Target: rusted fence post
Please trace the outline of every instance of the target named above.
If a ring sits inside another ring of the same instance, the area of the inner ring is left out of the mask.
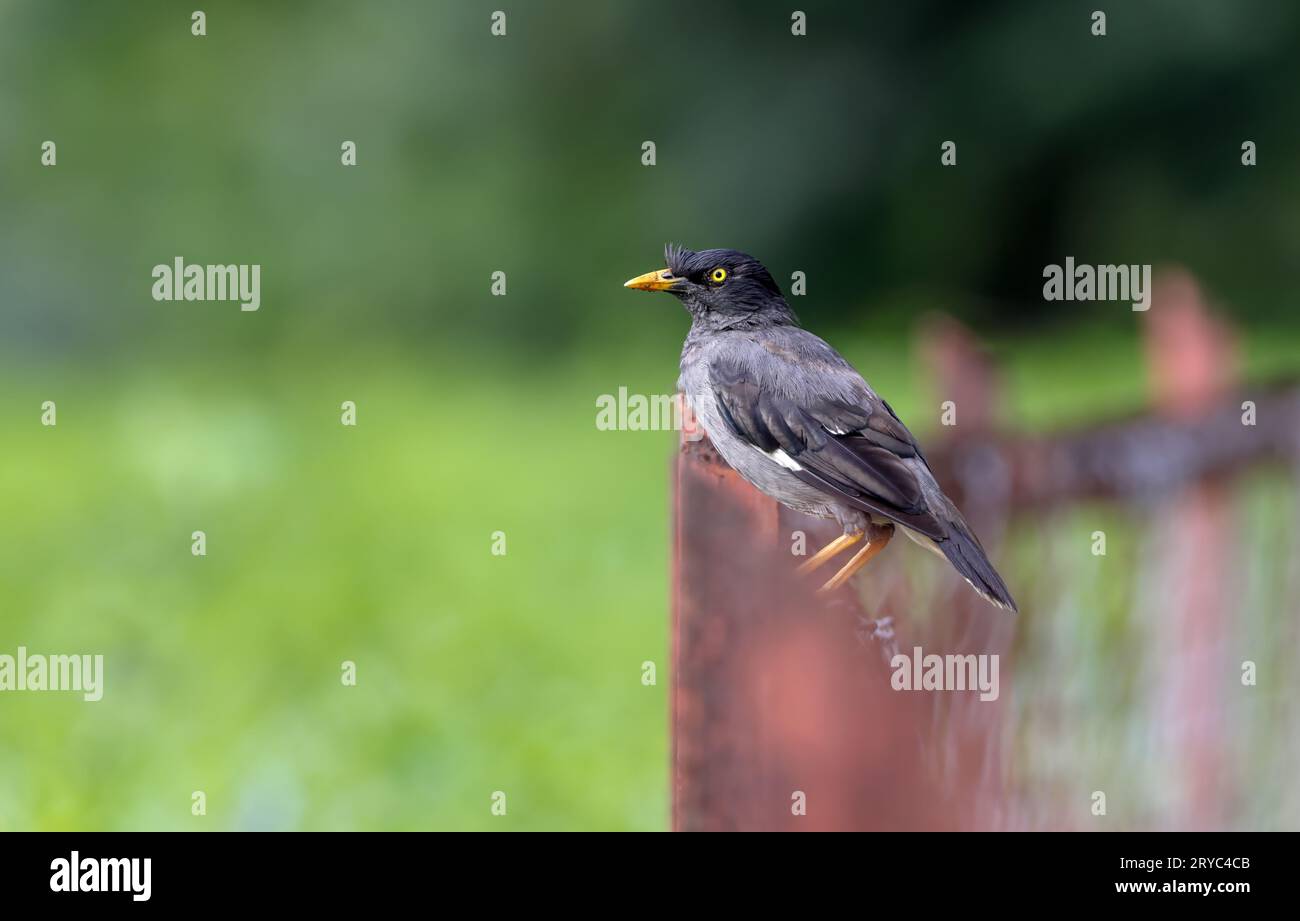
[[[808,554],[837,533],[835,526],[784,510],[743,481],[718,457],[707,438],[683,443],[675,462],[673,637],[673,828],[677,830],[828,830],[960,828],[970,806],[961,782],[941,773],[925,749],[933,712],[932,694],[891,689],[887,640],[867,637],[871,619],[892,613],[888,607],[864,614],[853,586],[824,601],[813,594],[821,579],[800,579],[795,570],[801,559],[790,551],[802,534]],[[890,546],[867,570],[866,580],[880,579],[878,596],[891,597],[891,555],[906,548]]]
[[[1205,476],[1183,486],[1159,506],[1152,528],[1157,560],[1156,577],[1168,587],[1157,610],[1141,613],[1154,628],[1153,639],[1166,653],[1157,658],[1156,730],[1168,763],[1175,771],[1170,788],[1179,830],[1210,830],[1225,827],[1232,798],[1228,754],[1224,747],[1225,695],[1236,675],[1225,654],[1233,610],[1232,513],[1222,480]],[[1235,342],[1229,329],[1208,311],[1196,281],[1185,271],[1167,271],[1155,279],[1151,310],[1146,319],[1146,353],[1155,412],[1174,420],[1204,418],[1237,384]]]

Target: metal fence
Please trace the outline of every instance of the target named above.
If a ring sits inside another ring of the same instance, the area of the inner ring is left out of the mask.
[[[1245,387],[1236,378],[1233,336],[1204,306],[1192,278],[1176,271],[1160,277],[1144,325],[1152,405],[1141,415],[1047,435],[1010,432],[997,428],[997,373],[967,333],[950,320],[927,325],[921,351],[944,393],[955,394],[963,422],[926,442],[937,477],[968,516],[1022,606],[1019,616],[995,610],[928,553],[886,552],[849,588],[824,601],[796,573],[795,547],[814,549],[836,534],[836,526],[782,509],[745,483],[718,458],[707,440],[684,440],[675,465],[673,660],[673,826],[678,829],[1097,829],[1300,828],[1300,537],[1295,524],[1300,513],[1300,386]],[[921,654],[998,656],[998,697],[981,701],[979,691],[895,690],[893,659]]]

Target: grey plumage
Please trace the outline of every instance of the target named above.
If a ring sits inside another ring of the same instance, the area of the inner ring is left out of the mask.
[[[768,271],[753,258],[731,250],[691,251],[669,247],[668,269],[627,283],[675,294],[691,313],[692,325],[682,350],[679,386],[721,457],[760,490],[795,510],[837,520],[847,533],[860,531],[870,522],[894,522],[919,543],[942,554],[979,593],[997,606],[1016,611],[1015,602],[967,523],[939,487],[914,437],[885,401],[876,394],[857,371],[825,341],[802,328]]]

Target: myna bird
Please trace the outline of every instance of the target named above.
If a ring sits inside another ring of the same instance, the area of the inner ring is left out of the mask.
[[[817,336],[803,329],[767,268],[747,254],[722,248],[696,252],[669,245],[665,251],[667,267],[629,280],[625,287],[670,293],[681,301],[693,320],[681,356],[679,387],[721,457],[761,491],[794,510],[839,522],[844,533],[802,564],[801,570],[810,572],[862,540],[870,524],[873,536],[820,590],[838,589],[887,544],[896,524],[913,540],[945,557],[983,598],[1013,612],[1017,605],[969,526],[940,488],[914,437],[891,409],[839,353]]]

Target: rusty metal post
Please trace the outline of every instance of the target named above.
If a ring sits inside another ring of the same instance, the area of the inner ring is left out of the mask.
[[[726,466],[706,439],[684,442],[675,461],[672,732],[673,829],[680,830],[821,830],[946,828],[960,825],[962,789],[929,771],[924,751],[930,694],[892,691],[889,670],[878,641],[858,637],[861,610],[848,588],[828,602],[814,597],[818,580],[802,580],[795,572],[799,559],[791,554],[792,531],[806,529],[809,548],[836,532],[824,524],[780,509]],[[889,558],[891,546],[872,565]],[[888,580],[888,563],[879,577]]]
[[[1164,606],[1145,613],[1167,654],[1159,658],[1157,699],[1158,737],[1166,746],[1166,762],[1177,767],[1171,786],[1179,807],[1176,812],[1180,829],[1209,830],[1226,827],[1233,800],[1231,769],[1224,743],[1228,709],[1224,696],[1236,671],[1227,654],[1232,612],[1232,512],[1224,485],[1218,478],[1204,478],[1187,485],[1160,508],[1154,526],[1157,535],[1160,578],[1168,580]],[[1171,419],[1203,419],[1236,386],[1236,344],[1228,328],[1206,308],[1197,282],[1186,272],[1175,269],[1156,278],[1146,328],[1146,352],[1155,412]]]

